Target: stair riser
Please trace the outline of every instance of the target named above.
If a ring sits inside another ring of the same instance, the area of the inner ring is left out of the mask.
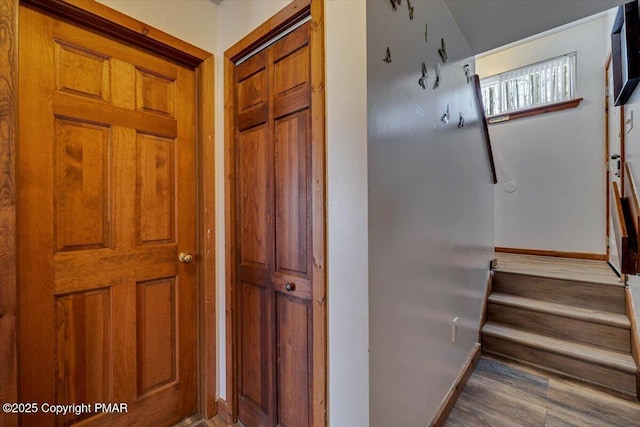
[[[562,339],[589,344],[604,348],[625,352],[630,352],[630,331],[626,329],[553,315],[492,303],[488,304],[488,319],[494,322],[512,326],[531,332],[535,332]]]
[[[545,301],[604,311],[621,314],[625,314],[625,292],[624,287],[602,285],[556,279],[522,275],[513,273],[494,271],[493,291],[537,299]]]
[[[630,373],[561,355],[542,350],[500,338],[483,334],[482,341],[483,349],[488,352],[504,356],[545,368],[582,381],[610,389],[634,401],[636,394],[636,373]]]

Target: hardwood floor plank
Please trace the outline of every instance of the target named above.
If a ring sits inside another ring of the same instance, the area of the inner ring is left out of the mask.
[[[543,425],[546,414],[545,407],[528,401],[524,399],[519,399],[499,390],[487,387],[479,378],[472,375],[465,388],[466,398],[458,403],[450,415],[450,419],[458,417],[455,412],[459,409],[465,413],[466,421],[473,421],[468,425],[479,426],[483,425],[490,426],[513,426],[516,419],[524,427],[537,427]]]
[[[445,425],[449,427],[480,427],[484,426],[499,427],[545,426],[552,427],[640,427],[640,404],[615,397],[585,385],[558,377],[554,375],[505,359],[483,356],[478,364]]]
[[[496,271],[501,271],[525,274],[536,275],[542,277],[551,277],[561,279],[581,281],[619,286],[623,286],[622,282],[605,261],[596,261],[526,255],[500,253],[497,254],[498,264]]]

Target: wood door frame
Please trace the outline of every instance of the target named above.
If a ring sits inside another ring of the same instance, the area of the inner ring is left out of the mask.
[[[327,334],[326,231],[326,181],[325,96],[324,0],[295,0],[241,40],[224,53],[225,145],[225,226],[226,282],[225,286],[226,330],[226,401],[219,401],[227,422],[233,423],[237,420],[238,412],[237,392],[238,388],[237,379],[238,333],[236,317],[237,310],[235,282],[237,275],[235,263],[236,242],[235,191],[236,186],[235,155],[235,97],[233,91],[235,62],[256,48],[310,14],[311,18],[310,52],[311,58],[311,97],[312,195],[312,240],[313,273],[312,313],[313,325],[312,358],[313,362],[312,415],[314,427],[327,426]]]
[[[610,165],[609,150],[611,142],[609,138],[610,128],[613,124],[609,122],[609,109],[616,106],[609,106],[608,94],[609,84],[608,77],[608,73],[612,63],[612,53],[610,52],[607,57],[604,68],[605,90],[604,104],[605,110],[605,181],[605,185],[606,191],[605,195],[606,213],[606,254],[608,262],[610,251],[610,235],[611,233],[609,220],[610,212],[610,206],[609,202],[610,192]],[[623,192],[622,197],[625,197],[624,192],[624,184],[625,176],[624,172],[625,154],[625,108],[623,104],[620,108],[620,119],[619,123],[620,135],[620,159],[621,163],[620,174],[621,191]]]
[[[79,0],[0,0],[0,31],[6,35],[0,38],[0,402],[18,402],[17,320],[17,295],[18,291],[16,246],[19,239],[16,223],[16,151],[18,139],[18,32],[19,8],[21,4],[32,6],[176,62],[193,69],[196,77],[197,125],[196,157],[197,161],[197,221],[196,236],[199,258],[197,279],[198,341],[198,413],[207,419],[217,415],[216,384],[215,226],[214,116],[214,56],[209,53],[95,1]],[[0,412],[0,427],[17,425],[17,416]]]

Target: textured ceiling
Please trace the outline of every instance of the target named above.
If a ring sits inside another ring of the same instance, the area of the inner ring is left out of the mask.
[[[615,7],[628,1],[622,0],[445,0],[450,11],[472,49],[473,53],[478,54],[522,39]]]

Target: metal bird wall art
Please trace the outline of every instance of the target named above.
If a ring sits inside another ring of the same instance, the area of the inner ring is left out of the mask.
[[[447,124],[449,121],[450,116],[449,111],[449,106],[448,103],[445,112],[441,118],[441,121],[445,124]]]
[[[436,62],[435,69],[435,73],[436,75],[434,84],[433,89],[437,89],[439,87],[440,81],[440,65],[437,63]]]
[[[460,112],[458,125],[456,126],[460,129],[464,127],[465,121],[462,112]]]
[[[467,84],[470,84],[471,80],[472,80],[470,72],[470,68],[469,64],[465,64],[463,67],[467,82]]]
[[[447,52],[444,39],[442,37],[441,40],[441,47],[438,51],[443,63],[446,63],[448,58]]]
[[[382,59],[383,61],[387,63],[391,63],[392,61],[391,56],[390,49],[388,46],[386,49],[386,55],[384,59]]]
[[[397,11],[397,4],[401,4],[400,3],[396,3],[396,0],[390,0],[391,5],[394,11]]]
[[[425,43],[428,43],[428,24],[425,24],[425,34],[424,32],[425,39]]]
[[[409,17],[411,21],[414,19],[414,6],[412,5],[410,0],[407,0],[408,11],[409,13]]]
[[[422,76],[419,80],[419,84],[425,91],[426,89],[426,80],[428,80],[428,73],[426,65],[423,61],[422,64]]]

